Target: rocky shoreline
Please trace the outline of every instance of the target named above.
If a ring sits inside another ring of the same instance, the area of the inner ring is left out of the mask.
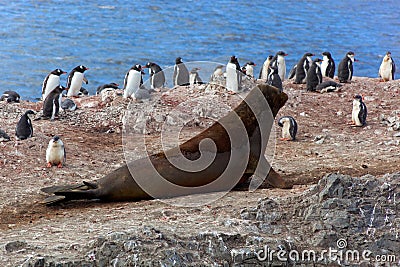
[[[298,142],[279,142],[280,131],[278,127],[271,161],[274,168],[296,186],[292,190],[260,189],[253,192],[231,192],[209,205],[192,208],[175,207],[156,200],[124,203],[73,202],[54,207],[46,207],[40,203],[45,197],[40,188],[51,185],[96,180],[123,164],[125,159],[122,136],[125,111],[131,110],[130,127],[138,136],[132,146],[146,138],[148,142],[147,151],[137,151],[137,157],[148,151],[152,152],[161,150],[158,133],[163,126],[171,127],[170,131],[184,127],[179,138],[184,141],[207,127],[237,104],[244,95],[233,96],[223,91],[181,88],[165,93],[157,92],[150,101],[138,103],[124,101],[121,97],[102,100],[98,95],[77,99],[79,110],[62,113],[58,121],[34,121],[34,137],[24,141],[16,141],[13,135],[16,121],[26,109],[41,110],[41,103],[23,101],[19,104],[0,103],[0,127],[12,137],[10,142],[0,142],[0,230],[2,238],[0,242],[0,262],[5,266],[324,266],[398,266],[400,258],[399,177],[400,84],[398,80],[380,84],[379,79],[355,77],[351,84],[345,84],[339,92],[321,94],[306,92],[305,85],[296,85],[285,81],[284,88],[290,99],[277,116],[293,115],[299,123]],[[293,251],[337,249],[338,240],[345,240],[348,245],[341,250],[371,251],[370,261],[354,261],[323,256],[320,261],[280,260],[276,252],[271,259],[263,261],[257,258],[257,253],[266,249]],[[49,139],[55,134],[60,135],[67,148],[67,164],[61,169],[45,167],[44,153]],[[367,126],[360,128],[348,127],[353,94],[363,94],[368,108]],[[376,255],[396,256],[381,264],[371,259]]]

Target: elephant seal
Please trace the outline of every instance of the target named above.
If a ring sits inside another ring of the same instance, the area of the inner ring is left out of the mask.
[[[212,125],[194,137],[180,145],[167,151],[154,154],[147,157],[132,161],[115,170],[104,177],[94,182],[85,182],[75,185],[55,186],[43,188],[43,192],[53,194],[44,200],[45,205],[64,201],[82,199],[98,199],[102,201],[133,201],[157,198],[167,198],[184,195],[222,191],[247,186],[254,187],[254,183],[265,183],[278,188],[290,188],[291,186],[284,181],[281,176],[272,169],[264,156],[271,128],[273,127],[274,119],[279,110],[287,102],[288,96],[274,87],[266,84],[258,84],[237,107]],[[175,166],[177,161],[184,162],[184,168]],[[206,166],[202,166],[206,160]]]

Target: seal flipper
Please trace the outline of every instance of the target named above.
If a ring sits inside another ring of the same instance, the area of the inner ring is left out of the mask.
[[[55,186],[43,188],[40,191],[51,194],[55,194],[54,195],[46,198],[43,202],[44,204],[49,205],[70,200],[87,199],[94,199],[98,198],[97,193],[98,186],[96,183],[83,181],[83,184],[69,185],[59,186]]]
[[[254,174],[251,179],[249,186],[249,191],[251,192],[255,190],[261,186],[263,184],[269,185],[275,188],[288,189],[292,188],[293,186],[289,183],[287,182],[277,173],[275,171],[272,167],[268,162],[265,157],[260,157],[260,159],[256,170]]]

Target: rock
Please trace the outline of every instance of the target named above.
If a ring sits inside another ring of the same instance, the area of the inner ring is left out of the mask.
[[[27,243],[23,241],[12,241],[14,242],[10,242],[5,245],[5,250],[8,252],[12,252],[17,251],[23,249],[27,246]]]

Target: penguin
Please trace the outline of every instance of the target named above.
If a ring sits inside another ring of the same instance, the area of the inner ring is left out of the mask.
[[[66,159],[66,154],[64,145],[62,141],[59,137],[60,136],[54,136],[49,142],[46,151],[46,159],[47,167],[50,168],[54,165],[57,165],[58,168],[62,168],[65,163]]]
[[[269,55],[265,61],[264,62],[262,67],[261,68],[259,75],[259,79],[264,79],[265,81],[268,77],[269,67],[271,61],[273,57],[272,55]]]
[[[44,101],[49,93],[52,92],[50,91],[60,85],[60,77],[62,74],[66,74],[68,72],[62,71],[64,70],[58,68],[50,72],[45,78],[42,84],[42,100]]]
[[[88,90],[83,87],[81,87],[78,93],[78,96],[88,96],[89,94]]]
[[[5,91],[1,97],[0,100],[2,101],[6,100],[8,104],[9,103],[19,103],[20,101],[20,96],[17,92],[13,91]]]
[[[240,65],[236,57],[235,56],[231,56],[230,60],[226,66],[226,89],[231,92],[235,93],[239,92],[240,88],[241,78],[241,73]]]
[[[165,75],[163,71],[159,65],[153,62],[149,62],[142,68],[148,68],[149,70],[150,81],[151,89],[161,88],[164,87],[165,83]]]
[[[323,82],[317,85],[316,88],[317,91],[320,91],[320,93],[324,93],[329,92],[339,91],[339,88],[342,87],[342,84],[334,82],[335,81],[329,80],[324,82]]]
[[[140,64],[137,64],[130,68],[130,69],[126,74],[124,80],[124,93],[123,97],[126,98],[130,97],[132,98],[134,97],[134,93],[138,90],[141,84],[142,78],[142,68]]]
[[[134,92],[133,97],[135,100],[139,100],[148,99],[151,97],[150,91],[144,88],[139,88],[138,90]]]
[[[213,72],[213,73],[210,78],[210,82],[213,81],[214,81],[219,78],[223,77],[224,74],[223,70],[224,66],[223,65],[220,65],[216,66]]]
[[[312,62],[312,64],[307,73],[306,82],[307,87],[307,91],[316,91],[316,87],[322,82],[322,76],[320,64],[322,61],[319,57]]]
[[[289,116],[284,116],[280,118],[279,117],[278,124],[281,128],[282,126],[282,136],[281,140],[289,141],[293,141],[296,140],[296,136],[298,127],[296,120],[293,117]]]
[[[62,100],[61,107],[65,112],[66,110],[75,111],[77,108],[77,106],[72,99],[71,99],[68,98],[63,101]]]
[[[33,128],[31,120],[29,116],[30,115],[34,115],[35,113],[31,110],[27,110],[21,117],[17,124],[16,129],[15,135],[18,141],[19,140],[23,140],[29,138],[33,136]]]
[[[0,130],[0,142],[5,142],[10,141],[10,138],[6,132],[1,129]]]
[[[283,92],[283,89],[282,82],[278,73],[278,68],[275,66],[269,66],[269,67],[271,70],[269,74],[268,73],[267,84],[268,84],[273,86],[279,89],[279,92]]]
[[[394,80],[395,70],[396,70],[394,61],[392,57],[391,56],[391,52],[388,51],[384,57],[380,66],[379,71],[379,76],[380,76],[382,81],[386,82],[387,81]]]
[[[119,89],[119,84],[115,83],[110,83],[108,84],[104,84],[97,87],[96,91],[96,95],[100,94],[101,92],[102,91],[109,88],[114,89]]]
[[[334,78],[335,68],[335,63],[331,55],[331,53],[326,51],[322,53],[323,57],[321,65],[321,70],[323,77],[328,77],[333,79]]]
[[[307,79],[308,70],[309,70],[311,66],[313,61],[311,57],[315,55],[313,54],[308,52],[303,55],[303,56],[298,62],[296,65],[294,73],[295,79],[294,83],[297,84],[302,84],[306,83]],[[293,74],[293,72],[292,75],[289,75],[290,78]]]
[[[84,75],[84,72],[90,68],[88,68],[82,65],[80,65],[76,67],[69,73],[67,81],[66,88],[68,88],[68,91],[67,96],[70,97],[77,97],[80,90],[82,86],[82,82],[84,82],[88,85],[88,81]]]
[[[175,63],[173,75],[173,82],[174,86],[185,86],[189,85],[189,72],[187,68],[183,62],[181,57],[177,57],[175,61]]]
[[[278,51],[276,55],[271,59],[270,65],[279,67],[278,68],[278,73],[282,81],[282,83],[285,79],[286,73],[286,69],[285,56],[289,55],[282,51]]]
[[[254,62],[250,61],[251,62],[247,62],[243,67],[245,71],[244,73],[248,76],[252,78],[254,78],[254,66],[256,66],[256,64]]]
[[[43,114],[41,118],[44,119],[49,119],[53,120],[58,116],[59,112],[60,105],[59,101],[61,93],[66,89],[64,86],[60,85],[58,86],[57,86],[49,93],[44,101],[43,106]]]
[[[201,69],[196,67],[197,68],[193,68],[190,72],[189,80],[190,86],[193,86],[195,84],[203,84],[203,82],[198,73],[198,71]]]
[[[363,100],[362,96],[358,95],[355,95],[353,99],[352,118],[352,125],[358,127],[364,126],[366,123],[367,112],[367,108]]]
[[[347,52],[345,56],[341,61],[339,64],[338,69],[338,76],[339,82],[344,83],[350,82],[352,80],[353,72],[353,62],[356,61],[358,61],[353,57],[355,56],[354,52],[350,51],[348,52]]]

